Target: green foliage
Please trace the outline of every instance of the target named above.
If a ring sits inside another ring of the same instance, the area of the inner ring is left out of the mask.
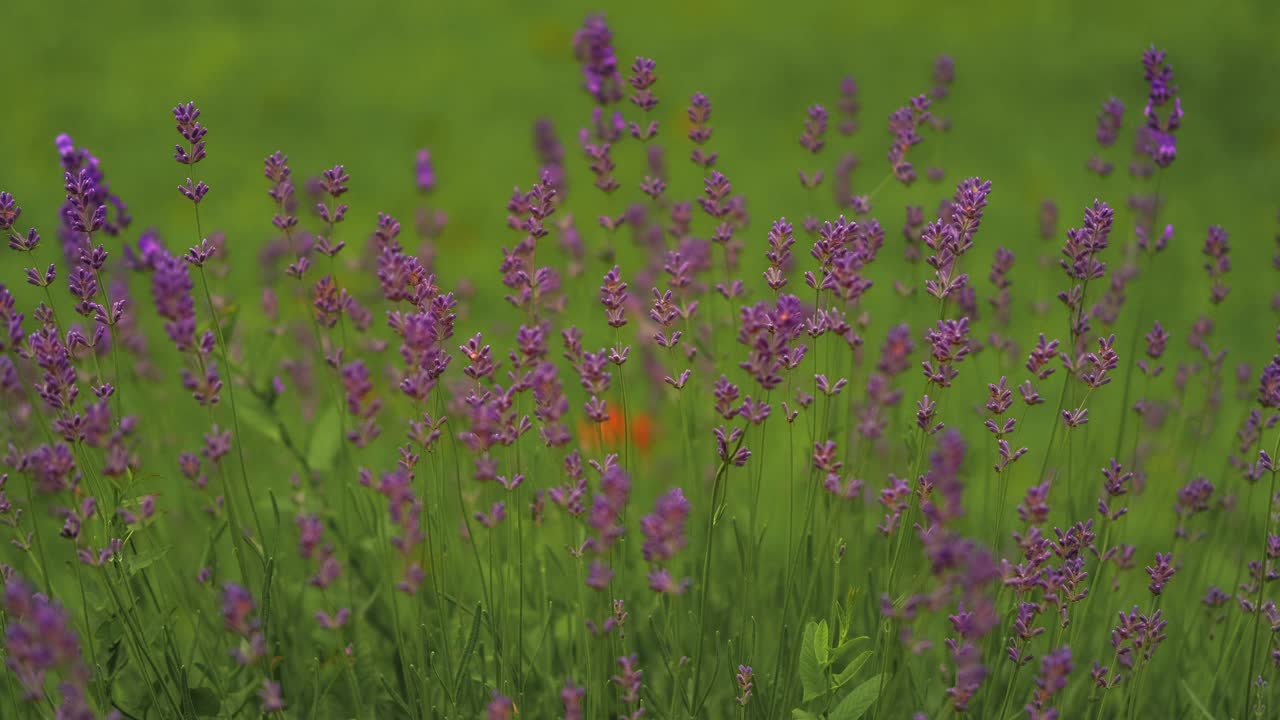
[[[1261,558],[1268,481],[1243,483],[1235,465],[1273,447],[1273,427],[1241,449],[1234,433],[1256,404],[1257,367],[1271,357],[1275,175],[1280,158],[1275,40],[1280,4],[1261,2],[1170,8],[1156,2],[962,5],[830,3],[775,5],[670,2],[609,8],[621,66],[640,53],[658,60],[658,123],[668,189],[659,201],[638,194],[648,147],[626,136],[614,144],[619,192],[597,193],[576,136],[592,115],[572,46],[586,5],[376,4],[331,8],[234,0],[209,6],[52,2],[5,6],[6,47],[20,62],[6,75],[0,182],[46,239],[35,254],[10,253],[0,269],[28,339],[39,325],[37,304],[57,304],[60,337],[95,325],[72,311],[57,211],[65,195],[52,139],[64,130],[93,152],[137,219],[122,235],[94,237],[109,253],[102,286],[123,282],[144,351],[118,339],[71,353],[81,414],[103,382],[115,386],[109,405],[139,422],[119,448],[139,465],[110,477],[101,443],[69,441],[76,487],[45,495],[20,453],[63,441],[51,423],[65,413],[39,402],[43,370],[4,337],[20,387],[0,389],[2,472],[0,563],[55,599],[78,637],[97,716],[118,705],[128,719],[260,717],[264,679],[282,684],[288,718],[479,717],[497,692],[514,700],[519,718],[561,717],[565,684],[587,688],[585,717],[735,720],[880,720],[945,707],[946,613],[923,612],[909,623],[880,613],[882,592],[898,608],[934,587],[915,498],[893,536],[874,530],[885,510],[873,500],[890,473],[914,483],[938,441],[915,428],[912,404],[927,391],[970,444],[958,531],[1016,564],[1017,503],[1030,484],[1053,478],[1046,534],[1092,517],[1102,468],[1113,455],[1149,481],[1124,499],[1134,510],[1085,556],[1090,596],[1061,631],[1045,615],[1029,653],[1042,659],[1052,637],[1077,653],[1060,705],[1064,717],[1245,717],[1244,680],[1261,672],[1268,684],[1251,693],[1270,713],[1279,681],[1267,660],[1277,640],[1235,611],[1243,592],[1219,615],[1199,602],[1209,583],[1237,595],[1247,558]],[[988,382],[1025,380],[1025,352],[1041,332],[1066,340],[1057,257],[1065,230],[1095,196],[1118,208],[1107,277],[1088,286],[1089,305],[1129,266],[1137,268],[1117,323],[1090,315],[1094,333],[1117,333],[1121,374],[1143,355],[1141,337],[1157,318],[1173,332],[1164,374],[1132,375],[1088,395],[1092,422],[1068,435],[1057,423],[1054,395],[1081,402],[1060,371],[1038,385],[1044,405],[1018,409],[1015,442],[1031,451],[1008,475],[992,473],[998,451],[982,424]],[[667,282],[634,214],[618,232],[596,222],[638,206],[667,228],[676,202],[693,202],[689,238],[705,242],[718,225],[697,206],[708,173],[690,165],[686,100],[698,90],[714,101],[712,150],[745,203],[740,268],[713,242],[710,267],[676,298],[698,304],[675,351],[653,348],[649,289]],[[902,207],[921,206],[928,222],[958,178],[988,176],[996,186],[973,250],[960,264],[974,291],[976,352],[943,398],[920,377],[924,330],[958,311],[922,292],[928,265],[903,262]],[[497,426],[528,414],[533,430],[488,450],[503,478],[524,477],[520,488],[477,480],[465,395],[502,392],[462,373],[458,345],[478,332],[501,364],[494,383],[510,387],[517,328],[543,322],[566,398],[567,447],[547,447],[538,433],[546,408],[519,392]],[[770,390],[747,377],[737,326],[741,306],[774,297],[760,282],[768,223],[785,216],[795,224],[795,271],[784,291],[845,314],[863,348],[812,337],[803,364]],[[441,345],[454,362],[425,403],[401,396],[404,361],[387,313],[413,307],[382,300],[370,234],[381,211],[404,223],[398,243],[427,260],[439,288],[457,292],[457,333]],[[511,186],[527,190],[545,161],[531,153],[529,125],[543,115],[556,126],[568,178],[535,259],[559,272],[565,312],[512,310],[498,264],[523,235],[503,229]],[[222,232],[227,253],[192,275],[198,332],[219,328],[232,347],[200,358],[173,348],[152,305],[153,273],[123,267],[145,227],[174,252]],[[1140,50],[1153,41],[1170,49],[1188,112],[1176,164],[1152,184],[1125,176],[1130,132],[1144,123]],[[843,216],[887,230],[878,261],[862,269],[874,290],[847,307],[802,283],[813,264],[804,220]],[[938,51],[957,57],[958,83],[934,110],[951,128],[911,151],[922,178],[910,187],[883,181],[887,114],[930,86],[929,62]],[[1133,605],[1165,611],[1169,637],[1154,660],[1106,694],[1086,677],[1093,660],[1114,665],[1110,626]],[[1003,654],[1015,594],[1000,590],[999,625],[980,650],[990,672],[968,715],[1005,720],[1027,703],[1037,665],[1015,671]],[[557,337],[573,325],[589,351],[630,344],[634,359],[610,370],[608,440],[583,418],[584,390]],[[858,435],[881,337],[903,322],[917,346],[876,439]],[[647,560],[639,524],[659,493],[679,484],[691,499],[687,545],[668,563]],[[606,453],[617,452],[632,482],[622,538],[597,554],[591,518]],[[369,366],[382,434],[360,448],[343,433],[357,426],[329,355]],[[273,229],[260,158],[277,147],[290,154],[301,224],[288,239]],[[327,273],[373,318],[369,330],[315,328],[310,307],[315,280]],[[172,163],[172,104],[196,98],[210,131],[208,159],[191,168]],[[314,218],[307,180],[340,161],[352,172],[349,215],[336,231]],[[1120,168],[1106,179],[1085,173],[1098,101],[1114,93],[1128,104],[1120,146],[1099,151]],[[1170,249],[1153,261],[1128,247],[1138,215],[1124,200],[1158,188],[1161,221],[1178,227]],[[1230,299],[1210,306],[1199,241],[1209,223],[1227,223],[1233,239]],[[11,671],[0,682],[0,718],[50,718],[66,668],[55,668],[32,703]],[[248,589],[265,655],[242,665],[228,651],[257,651],[222,613],[228,583]],[[760,425],[714,413],[711,385],[721,373],[773,413]],[[997,246],[1017,253],[1010,323],[996,322],[986,268]],[[815,442],[839,443],[842,480],[866,480],[858,499],[836,498],[811,468]],[[613,263],[631,284],[626,327],[604,327],[596,287]],[[750,462],[727,470],[713,499],[716,426],[745,429]],[[814,102],[834,111],[825,154],[805,156],[794,142]],[[334,260],[318,255],[302,281],[281,274],[292,254],[326,233],[348,244]],[[837,136],[838,81],[847,72],[861,82],[859,131]],[[1204,475],[1217,485],[1208,514],[1171,512],[1184,479]],[[862,216],[831,194],[840,157],[862,158],[851,185],[874,206]],[[224,384],[220,403],[198,406],[180,380],[216,361]],[[573,486],[565,457],[575,449],[586,464],[582,514],[571,515],[551,494]],[[1172,546],[1179,576],[1153,601],[1142,566]],[[617,660],[636,652],[644,674],[638,702],[623,707]],[[850,385],[784,421],[817,372]],[[415,189],[410,168],[417,148],[430,147],[441,181],[430,195]],[[211,427],[238,428],[233,453],[214,463],[201,450]],[[189,174],[214,188],[196,214],[173,187]],[[651,448],[619,439],[625,386],[627,421],[648,420]],[[404,469],[406,493],[393,498],[358,481]],[[1053,239],[1037,239],[1036,212],[1046,198],[1062,209]],[[59,266],[50,294],[22,282],[24,266]],[[449,213],[444,233],[425,239],[414,228],[435,209]],[[810,193],[793,181],[796,167],[825,170],[828,182]],[[448,415],[428,448],[406,424]],[[63,526],[89,496],[99,504],[78,535]],[[572,229],[587,248],[580,277],[563,247]],[[904,628],[934,644],[918,658],[899,646]],[[158,516],[126,524],[144,494],[157,497]],[[304,549],[299,519],[318,517],[323,538]],[[1184,342],[1201,316],[1215,325],[1203,348]],[[754,666],[753,694],[738,702],[737,666]],[[649,572],[668,569],[678,592],[652,593]],[[741,275],[746,294],[727,300],[710,288]],[[1131,569],[1099,558],[1123,545],[1136,548]],[[594,561],[616,573],[596,589],[584,581]],[[507,520],[489,529],[476,519],[503,502]],[[660,380],[688,366],[694,375],[680,392]],[[201,458],[194,478],[176,464],[180,452]],[[122,549],[99,568],[91,560],[118,538]],[[328,558],[341,570],[330,585],[316,580]],[[1139,419],[1132,410],[1141,396],[1161,411]],[[320,625],[340,608],[350,613],[341,628]],[[633,103],[610,106],[639,121]],[[217,317],[204,304],[207,277]]]
[[[311,438],[307,452],[307,463],[313,470],[324,471],[332,469],[341,447],[343,441],[341,427],[342,419],[336,407],[330,405],[321,411],[310,436]]]
[[[824,708],[834,701],[827,694],[835,695],[856,676],[875,653],[871,650],[865,650],[853,657],[837,671],[834,667],[856,647],[870,640],[867,636],[849,637],[849,612],[837,609],[841,620],[838,627],[838,643],[833,649],[828,621],[808,622],[805,626],[800,650],[799,670],[803,691],[802,702],[807,703],[820,699]],[[812,715],[803,709],[792,710],[795,717],[826,717],[832,720],[857,720],[874,703],[879,691],[879,676],[862,683],[842,697],[826,715]]]

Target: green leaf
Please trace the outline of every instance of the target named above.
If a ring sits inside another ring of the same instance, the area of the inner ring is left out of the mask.
[[[282,439],[278,422],[270,416],[269,411],[262,409],[257,402],[248,399],[237,406],[237,418],[252,429],[274,444],[280,443]]]
[[[221,701],[219,697],[211,688],[203,687],[189,688],[189,694],[197,716],[204,717],[216,717],[219,713],[221,709]]]
[[[240,304],[232,302],[222,309],[221,318],[225,325],[223,329],[223,339],[229,346],[234,337],[240,315],[242,308]]]
[[[110,644],[109,652],[106,667],[106,678],[108,682],[113,679],[128,662],[128,653],[127,646],[120,640],[118,639]]]
[[[860,720],[866,712],[875,702],[880,691],[880,674],[864,682],[856,687],[842,699],[829,715],[829,720]]]
[[[903,442],[907,453],[906,457],[914,457],[920,441],[914,428],[904,431]]]
[[[871,639],[867,636],[858,636],[842,641],[835,649],[832,656],[832,663],[838,662],[845,654],[856,646]]]
[[[129,574],[133,575],[145,569],[156,562],[172,549],[173,545],[161,545],[159,546],[152,546],[135,556],[128,559],[127,565]]]
[[[807,702],[826,693],[828,689],[828,685],[823,666],[819,661],[815,649],[815,641],[818,625],[813,622],[808,622],[805,627],[802,640],[799,664],[799,669],[803,690],[803,701]]]
[[[1201,700],[1194,693],[1184,680],[1180,680],[1179,684],[1187,695],[1194,708],[1207,720],[1215,720],[1214,716],[1205,706]]]
[[[341,419],[335,406],[329,406],[315,422],[307,452],[308,465],[316,471],[326,471],[332,469],[342,442],[341,433]]]
[[[818,629],[813,632],[813,651],[818,657],[818,663],[824,667],[831,664],[831,632],[828,628],[826,619],[822,623],[818,623]]]
[[[405,717],[411,717],[414,713],[408,704],[395,690],[388,681],[384,675],[378,674],[378,680],[383,689],[390,697],[394,703],[400,707]]]
[[[834,677],[834,686],[837,688],[841,687],[851,680],[863,667],[873,654],[873,650],[865,650],[857,656],[841,671]]]
[[[477,603],[473,615],[473,621],[469,636],[461,656],[461,660],[454,681],[454,695],[456,696],[468,667],[480,636],[483,608],[482,604]]]
[[[737,554],[740,568],[743,573],[746,573],[748,565],[746,548],[750,542],[739,527],[736,516],[731,523],[736,543]]]
[[[820,665],[824,668],[828,666],[831,662],[830,653],[830,636],[828,623],[824,620],[817,625],[813,640],[815,654]]]
[[[819,720],[819,716],[815,714],[802,709],[797,708],[792,710],[792,716],[793,720]]]
[[[94,637],[97,642],[108,646],[120,642],[123,637],[123,622],[119,620],[114,614],[111,618],[101,623],[94,633]]]

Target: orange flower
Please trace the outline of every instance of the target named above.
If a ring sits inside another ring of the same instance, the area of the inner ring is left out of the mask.
[[[580,419],[577,426],[580,445],[585,449],[596,449],[601,439],[605,449],[614,450],[621,448],[624,437],[628,438],[631,447],[646,455],[651,451],[653,440],[653,420],[646,412],[632,410],[624,421],[623,412],[611,402],[607,402],[608,419],[597,428],[596,424]]]

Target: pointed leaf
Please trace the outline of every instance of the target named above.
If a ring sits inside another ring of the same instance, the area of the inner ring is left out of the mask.
[[[276,444],[280,443],[282,439],[278,422],[270,416],[269,411],[262,408],[259,403],[250,398],[241,403],[236,410],[238,419],[268,440]]]
[[[172,549],[173,545],[152,545],[137,555],[127,560],[127,566],[129,574],[132,575],[145,569],[160,559]]]
[[[1203,703],[1195,694],[1184,680],[1180,680],[1179,683],[1187,695],[1193,706],[1206,720],[1215,720],[1213,714],[1207,709]]]
[[[211,688],[203,687],[191,688],[188,690],[196,715],[200,717],[216,717],[219,713],[221,709],[221,701],[219,697]]]
[[[308,448],[307,457],[308,465],[316,471],[326,471],[332,469],[342,442],[341,431],[341,419],[335,406],[329,406],[316,420]]]
[[[880,676],[876,675],[851,690],[830,713],[829,720],[860,720],[867,711],[875,702],[880,691]]]
[[[808,622],[805,627],[800,650],[799,672],[803,689],[803,701],[807,702],[826,693],[828,688],[827,682],[822,664],[818,660],[814,647],[814,640],[818,627],[816,623]]]
[[[473,621],[469,636],[462,654],[460,663],[454,681],[454,692],[455,696],[461,687],[464,674],[467,670],[479,639],[483,612],[483,605],[477,602],[473,616]]]
[[[746,549],[748,542],[739,526],[736,517],[731,522],[733,528],[740,570],[745,574],[748,566]]]
[[[841,671],[834,677],[834,684],[836,688],[841,687],[850,681],[863,667],[873,654],[873,650],[865,650],[857,656]]]
[[[813,640],[815,653],[819,664],[825,668],[831,663],[830,652],[830,637],[828,623],[824,620],[818,624]]]
[[[851,601],[850,603],[837,603],[837,612],[839,619],[838,645],[837,652],[839,652],[839,648],[843,646],[849,635],[852,623],[852,615],[853,605]]]
[[[833,652],[832,660],[833,664],[838,661],[848,652],[862,643],[870,640],[869,636],[857,636],[843,641],[840,645],[837,646]]]

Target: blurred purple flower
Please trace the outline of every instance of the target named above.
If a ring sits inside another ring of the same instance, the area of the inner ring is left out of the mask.
[[[575,34],[573,40],[574,53],[581,66],[584,79],[584,87],[598,104],[607,105],[623,99],[622,80],[618,72],[617,58],[612,45],[613,35],[603,15],[589,15]]]

